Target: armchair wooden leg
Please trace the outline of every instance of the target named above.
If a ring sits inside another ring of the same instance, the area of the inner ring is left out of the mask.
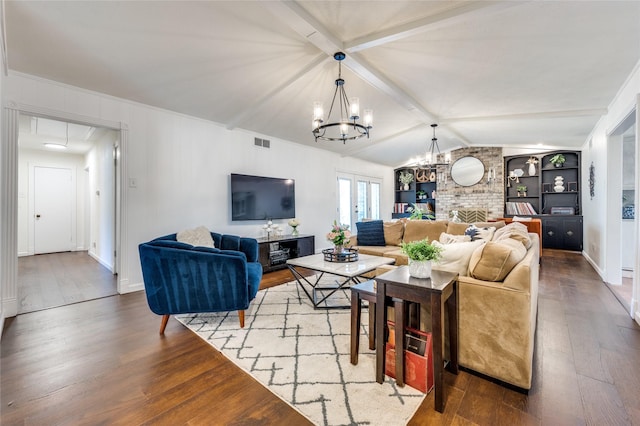
[[[243,310],[239,310],[238,312],[240,324],[241,329],[242,328],[244,328],[245,322],[245,311]]]
[[[160,329],[159,334],[163,335],[167,324],[169,319],[170,315],[167,314],[162,316]]]

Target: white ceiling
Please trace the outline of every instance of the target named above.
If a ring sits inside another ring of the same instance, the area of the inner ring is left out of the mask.
[[[309,1],[289,2],[273,1],[9,1],[5,3],[9,69],[219,122],[229,128],[242,128],[395,167],[404,164],[425,151],[432,136],[431,122],[438,122],[437,138],[442,151],[465,146],[499,146],[533,148],[580,148],[640,58],[640,1]],[[338,69],[332,53],[341,50],[347,53],[343,71],[347,95],[360,97],[361,107],[374,109],[374,126],[370,138],[349,142],[315,142],[311,132],[312,102],[318,100],[329,106]]]

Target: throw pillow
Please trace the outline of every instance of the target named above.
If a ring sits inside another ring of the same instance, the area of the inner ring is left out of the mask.
[[[501,241],[489,242],[475,251],[472,255],[469,264],[469,275],[474,278],[481,280],[495,282],[503,281],[504,279],[511,271],[526,255],[527,251],[519,241],[512,239],[506,239]]]
[[[460,242],[471,242],[471,237],[467,235],[454,235],[446,233],[443,232],[440,236],[439,241],[440,243],[444,244],[448,244]]]
[[[442,248],[441,258],[438,262],[434,262],[431,269],[452,272],[456,272],[463,276],[468,276],[469,262],[472,255],[478,247],[482,246],[485,242],[481,240],[468,242],[460,242],[448,244],[443,244],[437,241],[431,243]]]
[[[481,240],[487,241],[491,241],[496,229],[495,227],[487,227],[479,228],[472,224],[467,229],[464,234],[470,236],[472,241]]]
[[[495,222],[475,222],[472,224],[479,228],[491,227],[495,227],[497,231],[499,229],[507,225],[505,221],[497,221]]]
[[[500,241],[508,239],[514,239],[522,243],[525,248],[528,249],[532,246],[532,242],[528,232],[528,228],[524,224],[517,222],[513,222],[508,225],[496,231],[493,237],[493,241]]]
[[[384,222],[383,225],[385,245],[394,245],[398,246],[402,243],[402,239],[404,231],[404,223],[401,221],[395,221],[391,222]]]
[[[214,243],[209,230],[203,226],[199,226],[198,228],[185,230],[178,232],[176,237],[177,241],[189,244],[193,246],[214,247]]]
[[[382,220],[371,220],[373,221],[361,222],[356,222],[357,232],[357,237],[358,245],[369,246],[385,246],[385,239]]]

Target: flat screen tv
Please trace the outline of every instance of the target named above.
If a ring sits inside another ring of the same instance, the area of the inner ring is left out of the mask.
[[[295,181],[291,179],[265,177],[237,174],[231,174],[230,180],[231,184],[231,209],[232,221],[261,220],[295,218]]]

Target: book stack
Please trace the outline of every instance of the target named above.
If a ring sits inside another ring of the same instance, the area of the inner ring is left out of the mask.
[[[506,213],[509,215],[535,215],[537,214],[535,210],[530,203],[524,202],[506,202]]]
[[[408,203],[394,203],[394,208],[393,213],[405,213],[408,206]]]

